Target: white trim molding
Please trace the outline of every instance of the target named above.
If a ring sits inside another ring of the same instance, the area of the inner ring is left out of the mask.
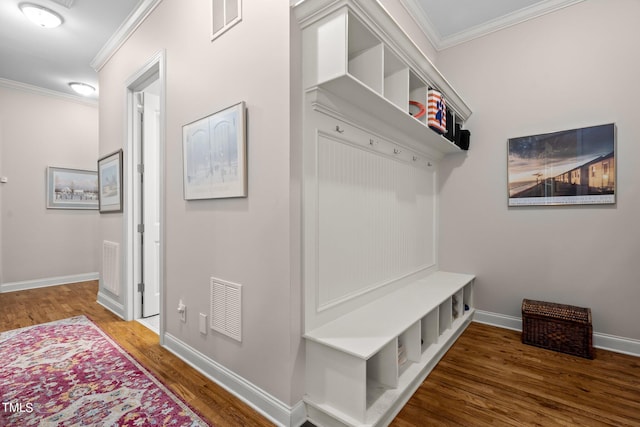
[[[401,3],[413,18],[435,48],[440,51],[509,27],[561,9],[583,1],[585,0],[546,0],[540,1],[530,6],[526,7],[496,18],[475,26],[448,36],[442,36],[428,16],[423,8],[419,4],[419,0],[401,0]]]
[[[161,2],[163,0],[143,0],[140,4],[138,8],[133,11],[111,37],[92,60],[90,66],[98,73],[102,68],[117,51],[146,19]]]
[[[104,293],[102,288],[100,288],[98,293],[96,302],[113,313],[120,318],[124,320],[127,320],[124,315],[124,306],[113,298],[108,295]]]
[[[306,411],[302,400],[293,406],[287,405],[281,401],[217,362],[168,333],[164,333],[164,347],[169,351],[214,382],[222,387],[277,425],[287,427],[300,427],[306,420]]]
[[[593,341],[594,347],[606,350],[633,356],[640,357],[640,340],[622,337],[597,332],[593,332]],[[522,331],[522,319],[518,317],[476,310],[474,316],[473,321],[494,326],[517,331]]]
[[[24,83],[2,78],[0,78],[0,87],[27,92],[33,94],[55,98],[66,101],[76,102],[82,104],[94,107],[98,107],[98,101],[90,98],[68,94]]]
[[[12,292],[47,287],[83,282],[95,280],[99,280],[99,273],[95,272],[90,273],[71,275],[23,281],[17,282],[12,282],[0,284],[0,293]]]

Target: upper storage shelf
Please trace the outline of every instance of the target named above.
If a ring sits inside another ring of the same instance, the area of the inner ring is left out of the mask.
[[[427,88],[432,87],[443,93],[449,110],[454,112],[458,123],[464,122],[472,113],[467,105],[430,61],[401,29],[378,2],[369,0],[305,0],[296,5],[295,10],[303,31],[303,84],[306,89],[321,88],[348,101],[371,114],[375,118],[394,125],[418,140],[423,141],[432,148],[444,154],[459,151],[458,147],[426,126],[426,115],[415,119],[411,114],[416,112],[410,105],[411,100],[427,106]]]

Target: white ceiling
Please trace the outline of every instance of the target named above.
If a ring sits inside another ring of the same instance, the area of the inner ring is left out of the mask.
[[[60,14],[65,22],[59,27],[52,29],[41,28],[31,23],[21,12],[18,6],[24,0],[0,0],[0,79],[6,82],[17,82],[71,95],[76,95],[67,84],[72,81],[84,82],[98,88],[97,72],[90,65],[94,58],[129,16],[140,4],[140,0],[29,0],[30,3],[42,5]],[[90,98],[97,99],[97,93]]]
[[[98,88],[97,72],[91,66],[100,53],[127,24],[139,19],[160,0],[28,0],[58,12],[64,19],[63,25],[54,29],[45,29],[35,26],[22,15],[18,6],[23,0],[0,0],[0,84],[12,84],[16,82],[68,95],[76,96],[67,84],[72,81],[84,82]],[[436,48],[440,50],[584,0],[396,0],[401,2],[421,27]],[[97,93],[91,97],[94,101],[99,97]]]
[[[525,21],[579,2],[584,0],[416,0],[400,0],[430,40],[437,50],[441,50]]]

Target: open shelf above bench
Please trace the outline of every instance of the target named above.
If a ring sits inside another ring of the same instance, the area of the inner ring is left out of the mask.
[[[353,104],[363,106],[374,116],[399,128],[413,138],[420,140],[442,154],[447,154],[461,151],[457,146],[427,126],[425,116],[415,119],[410,113],[410,100],[427,106],[427,89],[433,87],[442,93],[447,102],[447,108],[455,114],[457,123],[462,123],[471,115],[471,110],[435,67],[386,13],[377,2],[346,0],[335,2],[320,0],[303,2],[295,8],[303,26],[303,85],[306,90],[318,87],[343,98]],[[367,10],[364,14],[357,13],[362,9]],[[372,17],[380,21],[372,22]],[[319,18],[318,10],[323,11]]]

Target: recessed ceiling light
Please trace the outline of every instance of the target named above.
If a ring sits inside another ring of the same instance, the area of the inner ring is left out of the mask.
[[[21,3],[19,6],[24,15],[32,22],[37,25],[44,28],[55,28],[62,24],[63,20],[59,14],[47,8],[35,4],[27,3]]]
[[[73,82],[69,83],[69,85],[75,92],[81,95],[85,96],[89,96],[95,92],[95,88],[94,87],[84,83],[78,82]]]

